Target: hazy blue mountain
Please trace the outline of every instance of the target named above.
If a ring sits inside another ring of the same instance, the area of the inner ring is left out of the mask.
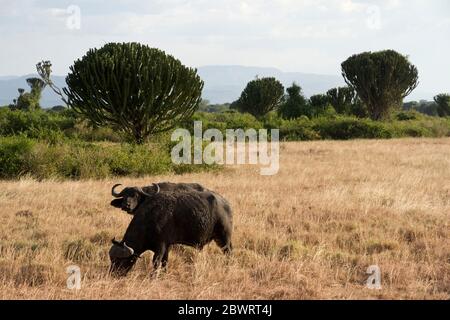
[[[335,75],[327,75],[311,74],[296,72],[284,72],[275,68],[231,66],[204,66],[198,68],[198,72],[205,83],[203,91],[203,98],[209,100],[212,104],[219,103],[233,102],[238,98],[248,82],[258,77],[264,77],[271,76],[276,78],[282,82],[285,87],[290,86],[294,81],[302,87],[304,94],[308,97],[314,94],[324,93],[329,89],[338,86],[345,85],[342,77]],[[26,78],[38,76],[31,74],[23,76],[0,76],[0,106],[10,104],[18,95],[17,88],[23,88],[29,92],[29,88],[26,82]],[[46,88],[43,93],[41,105],[45,107],[50,107],[63,104],[59,97],[49,88]],[[416,91],[405,100],[428,98],[434,96],[430,93]],[[65,76],[53,76],[53,80],[56,85],[61,88],[65,86]]]
[[[0,106],[7,105],[12,103],[13,99],[17,98],[18,94],[17,88],[22,88],[29,93],[30,88],[26,82],[26,79],[32,77],[38,77],[38,74],[28,74],[30,75],[18,76],[12,76],[0,77]],[[57,105],[62,105],[63,103],[59,97],[49,88],[45,88],[41,100],[41,105],[44,107],[51,107]],[[53,76],[52,79],[55,84],[60,87],[65,86],[65,76]]]
[[[205,66],[198,68],[198,73],[205,82],[203,93],[203,97],[213,103],[219,103],[232,102],[238,98],[248,82],[258,77],[276,77],[286,88],[295,82],[303,88],[304,95],[308,96],[319,93],[325,93],[328,89],[345,84],[341,76],[311,74],[295,72],[284,72],[275,68],[252,67],[236,66]]]

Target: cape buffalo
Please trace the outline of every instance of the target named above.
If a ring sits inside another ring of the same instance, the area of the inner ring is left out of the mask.
[[[130,187],[124,188],[119,194],[114,190],[122,184],[117,184],[113,186],[112,191],[112,195],[118,199],[112,200],[111,205],[115,207],[123,210],[130,214],[134,213],[133,212],[142,201],[146,195],[153,193],[157,193],[160,191],[178,192],[201,191],[209,191],[198,183],[177,183],[163,182],[142,188],[138,187]]]
[[[232,233],[232,211],[228,202],[221,196],[209,190],[201,191],[193,189],[181,191],[162,191],[161,186],[155,184],[151,187],[143,188],[125,188],[121,193],[116,193],[113,186],[112,192],[113,196],[122,197],[120,206],[112,204],[134,215],[121,241],[112,240],[113,244],[109,253],[111,261],[110,272],[115,275],[125,276],[133,266],[143,252],[150,250],[154,252],[153,261],[154,272],[167,265],[170,246],[176,244],[183,244],[201,249],[205,245],[214,240],[224,253],[229,254],[232,249],[231,237]]]

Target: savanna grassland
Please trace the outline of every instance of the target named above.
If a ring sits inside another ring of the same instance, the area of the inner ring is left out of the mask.
[[[450,299],[450,138],[436,139],[417,139],[292,142],[282,144],[280,150],[280,172],[274,176],[260,176],[257,166],[229,167],[220,171],[175,175],[83,181],[37,181],[30,178],[0,182],[0,299],[338,299]],[[234,255],[228,260],[213,243],[200,252],[184,247],[176,247],[170,253],[168,270],[157,279],[150,278],[152,252],[146,252],[127,278],[111,279],[107,274],[109,264],[108,251],[112,237],[121,238],[130,220],[129,216],[109,205],[111,186],[119,182],[128,185],[143,185],[166,180],[181,182],[198,182],[224,195],[234,208]],[[80,266],[82,274],[82,288],[76,292],[66,289],[66,267],[74,264]],[[379,265],[382,275],[382,290],[372,290],[365,287],[369,265]]]

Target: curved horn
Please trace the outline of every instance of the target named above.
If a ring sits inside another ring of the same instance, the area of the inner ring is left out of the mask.
[[[110,257],[115,258],[127,258],[131,257],[134,253],[134,250],[130,247],[124,243],[122,244],[114,244],[111,248],[109,252]]]
[[[134,249],[130,248],[132,247],[127,246],[125,242],[123,244],[124,248],[128,251],[130,256],[134,254]]]
[[[153,183],[153,184],[156,188],[156,194],[160,192],[160,188],[159,184],[157,184]]]
[[[115,192],[115,188],[122,185],[123,184],[115,184],[112,188],[112,196],[116,197],[120,197],[122,196],[122,192],[119,193]]]
[[[143,189],[139,187],[135,187],[135,190],[142,195],[150,197],[153,196],[149,194],[144,191],[143,190]]]

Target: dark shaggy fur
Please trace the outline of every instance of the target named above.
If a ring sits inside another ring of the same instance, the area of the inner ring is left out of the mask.
[[[170,246],[177,244],[182,244],[195,247],[200,249],[213,240],[221,247],[224,253],[230,253],[232,248],[231,238],[232,232],[232,211],[227,201],[222,197],[211,191],[199,191],[191,190],[187,192],[172,192],[162,191],[151,196],[143,196],[140,202],[132,212],[134,216],[128,227],[121,243],[126,243],[126,245],[134,250],[134,254],[126,258],[111,257],[111,271],[118,275],[126,275],[143,252],[150,250],[154,252],[153,264],[155,271],[161,266],[166,267]]]
[[[119,208],[129,213],[129,214],[133,214],[133,212],[139,205],[145,197],[141,193],[137,192],[135,188],[131,187],[132,188],[125,188],[123,191],[123,196],[117,199],[111,200],[111,205],[117,208]],[[180,183],[162,182],[157,184],[161,191],[176,192],[204,191],[210,191],[201,185],[197,183]],[[155,193],[156,191],[156,186],[152,185],[153,186],[147,186],[142,188],[142,190],[150,194]]]

